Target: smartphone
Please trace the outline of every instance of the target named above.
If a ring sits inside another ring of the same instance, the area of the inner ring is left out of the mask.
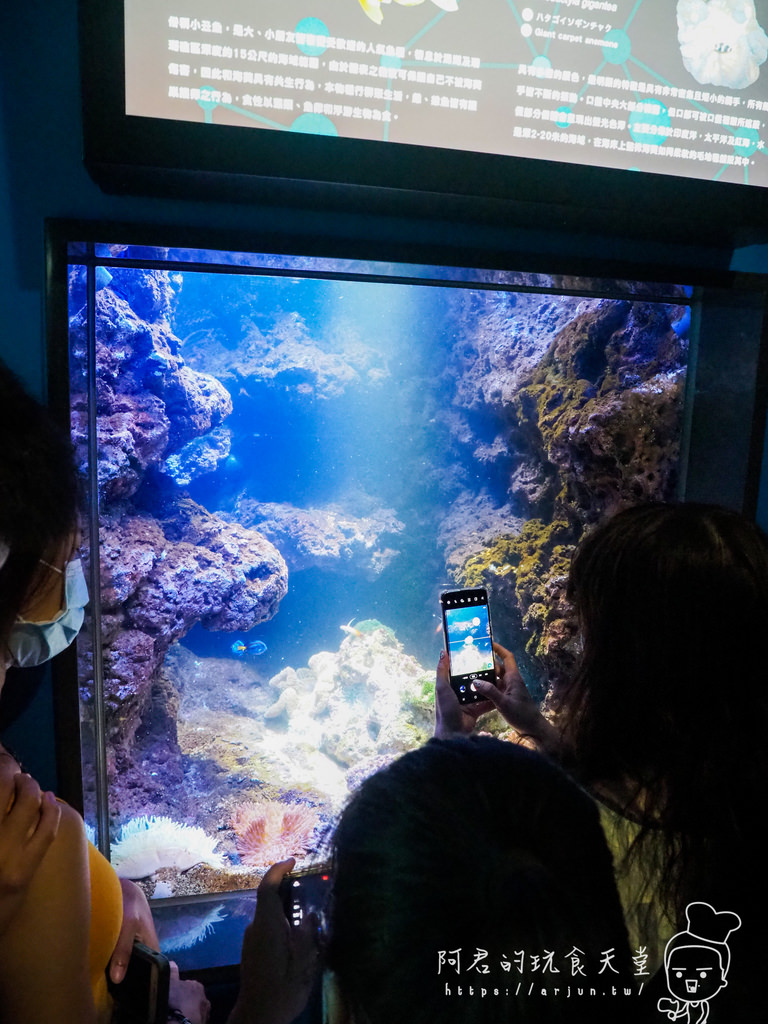
[[[468,589],[444,592],[440,597],[446,647],[449,659],[450,683],[461,704],[470,704],[484,699],[473,686],[476,679],[495,681],[495,666],[487,592],[485,588]]]
[[[279,892],[286,916],[293,927],[298,926],[309,913],[314,913],[318,918],[320,930],[324,932],[326,928],[330,894],[332,886],[332,877],[327,865],[317,865],[297,871],[291,872],[284,877],[280,885]]]
[[[151,949],[137,940],[134,944],[125,977],[118,986],[108,981],[109,989],[115,1001],[114,1021],[118,1024],[167,1024],[170,975],[170,962],[164,955]]]

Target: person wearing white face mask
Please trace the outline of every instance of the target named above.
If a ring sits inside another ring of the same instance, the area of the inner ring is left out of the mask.
[[[38,809],[36,835],[40,833],[35,859],[29,860],[23,882],[4,902],[4,925],[0,938],[0,1018],[15,1021],[59,1020],[91,1022],[98,1021],[89,972],[90,880],[88,853],[83,824],[74,810],[34,791],[11,754],[0,745],[0,795],[7,822],[24,806],[34,825],[35,795]],[[64,572],[77,529],[77,483],[70,446],[41,407],[28,396],[7,369],[0,365],[0,688],[4,683],[8,667],[40,661],[52,650],[43,639],[47,628],[32,623],[53,623],[65,614]],[[9,834],[0,875],[21,853]],[[51,806],[56,827],[52,829],[45,815]],[[21,803],[20,785],[32,790]],[[62,639],[61,626],[52,629]],[[119,884],[115,896],[120,906]]]
[[[21,772],[14,758],[0,744],[0,874],[0,940],[22,904],[30,883],[58,832],[61,810],[52,792],[43,794],[34,779]],[[7,664],[15,661],[9,646],[0,664],[0,688],[4,680]],[[5,564],[8,554],[8,546],[0,542],[0,572]]]
[[[0,1020],[22,1024],[107,1024],[113,1011],[105,972],[118,982],[124,974],[134,937],[157,949],[157,937],[145,897],[134,883],[120,881],[107,861],[87,842],[83,821],[73,809],[44,794],[0,742]],[[0,691],[10,667],[23,669],[43,664],[73,642],[83,622],[88,593],[77,547],[77,478],[69,439],[56,427],[44,408],[27,395],[15,377],[0,362]],[[201,987],[194,982],[175,982],[187,998],[185,1011],[195,1024],[204,1024],[209,1007]]]
[[[6,652],[6,667],[28,668],[42,665],[67,648],[74,640],[82,627],[88,595],[81,559],[73,556],[62,569],[42,559],[40,564],[50,572],[51,580],[42,598],[37,598],[32,608],[23,608],[5,642]],[[0,542],[0,568],[8,554],[8,548]],[[54,574],[61,578],[60,584]],[[55,595],[56,601],[50,600]]]

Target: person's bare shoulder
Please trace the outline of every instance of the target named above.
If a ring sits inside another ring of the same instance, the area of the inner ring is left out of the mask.
[[[88,1024],[96,1019],[88,969],[88,946],[90,927],[90,885],[86,836],[83,820],[75,810],[66,804],[60,804],[61,817],[56,835],[29,883],[23,904],[0,939],[0,1004],[9,1010],[8,1020],[68,1019]]]

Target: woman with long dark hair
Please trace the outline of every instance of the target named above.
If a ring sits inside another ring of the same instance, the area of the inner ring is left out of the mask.
[[[83,596],[75,578],[74,550],[77,527],[77,481],[70,444],[43,410],[24,390],[7,368],[0,364],[0,687],[4,684],[7,668],[40,664],[73,638],[82,619]],[[88,963],[90,900],[87,850],[82,820],[68,806],[56,805],[57,827],[41,857],[27,864],[22,893],[6,904],[7,915],[0,939],[0,1016],[9,1020],[96,1020]],[[22,772],[12,755],[0,745],[0,763],[9,816],[16,809]],[[121,907],[120,887],[115,878],[115,903],[118,915]],[[40,829],[49,798],[40,802]],[[120,926],[118,917],[114,939]]]
[[[110,865],[87,840],[82,818],[71,808],[41,794],[38,785],[22,771],[12,754],[0,744],[0,1019],[27,1024],[48,1021],[106,1024],[112,1014],[112,1000],[107,989],[106,968],[115,982],[122,980],[135,936],[157,948],[157,938],[146,899],[134,883],[119,880]],[[0,690],[10,667],[24,669],[43,664],[72,643],[83,622],[88,595],[78,553],[78,482],[70,441],[42,406],[29,396],[8,368],[0,363]],[[198,983],[174,981],[174,994],[194,1011],[198,1022],[206,1018],[208,1005]]]
[[[528,695],[511,653],[497,648],[501,662],[499,684],[476,684],[511,724],[549,754],[559,757],[600,802],[604,826],[613,850],[630,933],[635,943],[645,943],[658,965],[666,938],[684,924],[686,906],[696,900],[739,915],[745,926],[734,936],[730,985],[716,1000],[718,1011],[730,1004],[730,1020],[747,1019],[752,979],[759,980],[759,936],[768,906],[762,856],[762,812],[768,775],[768,670],[764,638],[768,629],[768,539],[754,523],[731,510],[702,504],[651,504],[622,511],[595,528],[578,547],[570,570],[569,591],[582,635],[583,651],[575,676],[555,697],[556,717],[547,721]],[[443,732],[466,731],[472,722],[457,710],[442,678],[439,689]]]

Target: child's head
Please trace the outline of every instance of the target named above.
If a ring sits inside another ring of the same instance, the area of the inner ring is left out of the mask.
[[[343,814],[335,836],[335,876],[329,961],[358,1020],[379,1024],[408,1019],[409,1024],[525,1020],[561,1022],[581,1019],[585,1004],[528,990],[532,983],[567,983],[574,961],[568,956],[577,950],[589,978],[597,984],[601,953],[612,949],[614,977],[626,982],[629,974],[627,940],[608,853],[593,802],[557,768],[528,750],[490,738],[432,740],[364,782]],[[550,953],[561,974],[538,974],[532,958]],[[470,967],[480,949],[487,972]],[[602,1019],[592,1004],[590,1020]],[[502,994],[479,996],[481,988]]]

